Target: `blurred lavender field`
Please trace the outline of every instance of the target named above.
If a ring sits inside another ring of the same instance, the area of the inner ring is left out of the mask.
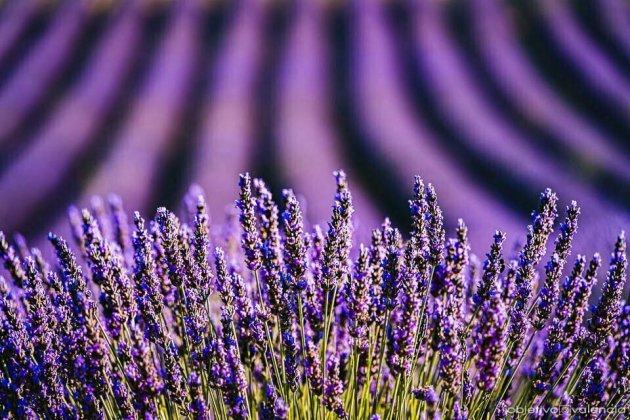
[[[461,217],[466,220],[474,248],[484,250],[499,227],[514,240],[524,237],[529,216],[545,186],[556,190],[563,206],[575,198],[583,209],[576,252],[609,249],[619,231],[630,224],[630,4],[626,0],[524,1],[478,0],[465,1],[358,0],[354,1],[278,0],[136,0],[8,0],[0,9],[0,228],[9,234],[22,231],[36,245],[48,230],[67,234],[65,210],[71,202],[86,207],[94,195],[120,194],[128,210],[139,209],[149,214],[159,205],[177,207],[191,182],[197,182],[207,194],[211,216],[220,223],[237,194],[238,172],[249,171],[268,180],[276,193],[288,185],[303,197],[310,222],[327,220],[335,187],[332,170],[345,168],[355,200],[360,239],[387,214],[398,225],[407,226],[407,201],[415,173],[436,186],[449,228]]]

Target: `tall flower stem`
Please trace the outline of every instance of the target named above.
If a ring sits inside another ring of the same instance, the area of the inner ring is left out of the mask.
[[[380,356],[378,372],[375,387],[374,399],[372,405],[372,414],[376,414],[376,409],[380,396],[379,389],[380,381],[382,374],[382,370],[384,362],[386,350],[385,348],[386,346],[387,330],[389,325],[390,317],[390,310],[388,309],[385,314],[385,322],[384,327],[382,331],[382,336],[380,350]],[[366,386],[370,386],[369,384]]]

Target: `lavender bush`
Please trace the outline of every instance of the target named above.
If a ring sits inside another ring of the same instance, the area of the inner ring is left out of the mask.
[[[623,232],[617,238],[598,302],[589,309],[588,300],[602,264],[601,257],[569,256],[581,209],[573,201],[567,208],[553,245],[547,246],[559,216],[556,194],[544,191],[521,250],[512,256],[502,250],[507,235],[498,231],[482,266],[470,251],[465,223],[459,219],[453,238],[448,239],[435,189],[416,176],[410,205],[411,231],[403,233],[388,220],[373,231],[371,243],[355,246],[353,239],[353,203],[344,172],[336,172],[337,188],[328,227],[308,227],[293,190],[282,191],[280,209],[264,182],[242,174],[237,210],[223,226],[211,226],[203,195],[191,188],[182,218],[162,207],[149,222],[136,212],[130,224],[119,199],[112,197],[109,207],[71,213],[75,247],[55,234],[48,235],[58,259],[54,265],[21,241],[13,247],[0,235],[0,256],[12,281],[0,280],[0,410],[3,418],[152,418],[319,419],[498,418],[529,413],[541,417],[616,418],[627,409],[630,374],[630,303],[622,297],[626,278],[626,239]]]

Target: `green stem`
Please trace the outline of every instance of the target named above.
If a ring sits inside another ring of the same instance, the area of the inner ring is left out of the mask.
[[[380,350],[380,357],[379,366],[375,388],[375,397],[373,401],[372,408],[372,414],[376,414],[376,407],[379,399],[379,395],[378,390],[382,373],[382,368],[384,363],[385,353],[386,340],[387,336],[387,330],[389,323],[390,314],[390,310],[388,309],[385,315],[385,324],[382,333],[381,345]]]

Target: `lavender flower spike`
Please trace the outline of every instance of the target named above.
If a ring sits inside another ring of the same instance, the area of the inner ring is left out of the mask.
[[[501,294],[503,293],[499,287],[490,292],[489,296],[484,300],[480,320],[473,335],[474,347],[473,351],[477,356],[477,375],[476,379],[477,385],[482,391],[487,392],[492,390],[500,373],[502,359],[506,348],[507,332],[505,326],[507,315],[506,309]]]
[[[246,263],[249,269],[254,271],[260,268],[261,262],[260,239],[256,225],[255,202],[252,193],[252,183],[249,173],[241,174],[239,182],[240,192],[239,200],[235,201],[240,213],[240,221],[243,232],[242,235],[242,246],[245,253]]]
[[[443,216],[442,211],[437,202],[437,194],[432,184],[428,184],[425,191],[428,209],[429,225],[427,229],[430,241],[429,243],[430,253],[430,263],[432,267],[436,268],[443,258],[442,252],[445,239],[445,233]]]
[[[530,300],[533,288],[533,282],[535,275],[535,267],[543,257],[546,251],[546,243],[553,229],[553,225],[557,214],[557,196],[548,188],[541,196],[539,209],[533,213],[533,224],[528,227],[527,241],[519,256],[519,262],[515,280],[515,301],[510,314],[510,340],[520,346],[527,331],[529,320],[527,316],[527,306]]]
[[[290,284],[295,286],[302,291],[305,288],[306,284],[303,278],[307,268],[306,251],[304,236],[303,220],[300,205],[292,190],[284,190],[283,194],[285,205],[285,210],[282,215],[285,237],[284,247],[287,270],[290,274],[291,278]]]
[[[543,286],[540,292],[540,299],[533,315],[533,325],[536,330],[542,329],[549,317],[556,302],[559,288],[558,283],[571,248],[571,243],[577,229],[577,220],[580,213],[580,209],[574,200],[567,208],[567,215],[566,219],[560,228],[560,234],[556,240],[554,253],[552,257],[545,268],[546,274],[546,278]]]
[[[598,304],[593,308],[592,317],[588,323],[588,330],[589,334],[586,345],[589,350],[594,352],[601,348],[611,333],[622,311],[622,296],[626,279],[627,258],[626,257],[626,243],[625,232],[622,231],[617,240],[610,263],[610,268]]]
[[[331,291],[344,281],[348,271],[347,263],[352,243],[352,223],[351,218],[354,211],[351,194],[345,186],[345,175],[341,172],[335,172],[338,184],[338,191],[335,197],[335,202],[331,221],[329,227],[323,252],[322,283],[324,290]]]

